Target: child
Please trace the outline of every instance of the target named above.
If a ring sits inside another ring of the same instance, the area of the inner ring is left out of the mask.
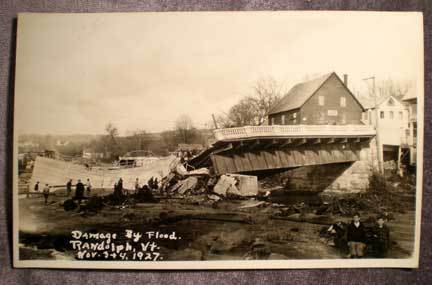
[[[347,238],[349,250],[350,252],[348,256],[350,258],[359,258],[363,257],[364,253],[364,250],[366,246],[365,241],[366,238],[364,225],[360,222],[360,216],[357,212],[353,217],[353,221],[349,224],[347,232]]]
[[[389,247],[390,241],[389,229],[388,228],[385,224],[385,217],[380,215],[377,219],[377,223],[374,228],[373,231],[374,246],[375,252],[375,256],[379,258],[385,258]]]

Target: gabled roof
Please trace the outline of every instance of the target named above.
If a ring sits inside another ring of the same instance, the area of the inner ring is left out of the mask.
[[[300,108],[322,85],[328,79],[329,79],[334,72],[332,72],[319,77],[315,79],[298,84],[291,88],[289,92],[272,108],[269,114],[273,114]]]
[[[375,107],[375,102],[374,98],[366,97],[359,97],[358,99],[361,103],[364,109],[374,109]],[[385,102],[390,98],[392,98],[396,101],[400,103],[401,103],[400,100],[391,95],[386,95],[388,96],[383,96],[379,98],[377,98],[377,103],[376,101],[377,106],[379,106]]]
[[[364,111],[363,106],[347,87],[345,85],[337,75],[335,72],[332,72],[306,82],[300,83],[291,88],[289,92],[270,110],[269,115],[292,110],[297,109],[303,106],[310,97],[315,94],[318,89],[331,77],[334,75],[340,82],[344,86],[346,90],[355,100]]]

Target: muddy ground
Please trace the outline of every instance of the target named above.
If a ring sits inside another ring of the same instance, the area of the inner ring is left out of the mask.
[[[316,219],[307,219],[308,215],[297,213],[298,221],[276,218],[293,203],[298,203],[299,198],[287,193],[282,195],[287,195],[284,204],[280,203],[280,193],[278,197],[278,202],[260,201],[253,198],[241,200],[226,200],[213,201],[206,196],[172,197],[162,197],[158,203],[141,203],[123,206],[106,206],[96,212],[78,210],[65,211],[61,205],[66,198],[62,193],[50,196],[48,205],[44,205],[43,197],[37,195],[19,197],[20,259],[62,259],[75,260],[75,254],[70,245],[71,231],[78,230],[89,232],[112,232],[123,233],[126,228],[142,232],[150,231],[173,232],[182,239],[174,241],[159,241],[160,253],[164,260],[215,260],[238,259],[330,259],[345,258],[347,253],[336,248],[328,238],[320,236],[320,231],[335,221],[349,221],[351,217],[342,215],[330,215],[320,216]],[[392,244],[387,258],[407,258],[411,255],[414,239],[414,207],[407,207],[402,211],[390,208],[392,219],[388,224],[391,232]],[[363,219],[376,215],[372,210],[361,212]],[[262,255],[254,255],[258,244]],[[308,198],[315,201],[316,197]]]

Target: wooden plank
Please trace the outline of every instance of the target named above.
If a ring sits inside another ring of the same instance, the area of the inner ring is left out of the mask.
[[[243,167],[244,167],[245,171],[249,171],[253,170],[253,168],[250,162],[248,157],[245,153],[241,153],[240,155],[239,153],[239,159],[241,159]]]
[[[230,155],[224,155],[225,162],[228,170],[228,173],[234,173],[238,172],[238,170],[234,162],[234,160],[232,156]]]
[[[278,152],[275,148],[275,150],[271,150],[271,152],[270,152],[272,156],[276,166],[276,168],[280,168],[284,167],[282,163],[278,154]]]
[[[218,159],[218,155],[212,154],[211,153],[210,158],[212,162],[213,167],[216,174],[219,175],[223,173],[223,168],[222,168],[220,160]]]
[[[237,170],[237,172],[246,171],[245,167],[243,166],[243,162],[240,155],[238,154],[233,154],[232,159],[235,166]]]
[[[254,154],[248,151],[249,152],[245,152],[245,155],[248,159],[250,163],[252,171],[253,170],[257,170],[258,168],[256,167],[255,160]]]

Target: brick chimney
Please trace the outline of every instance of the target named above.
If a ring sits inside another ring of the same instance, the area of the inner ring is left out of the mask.
[[[345,74],[342,76],[344,77],[343,81],[345,86],[348,87],[348,76],[349,75]]]

